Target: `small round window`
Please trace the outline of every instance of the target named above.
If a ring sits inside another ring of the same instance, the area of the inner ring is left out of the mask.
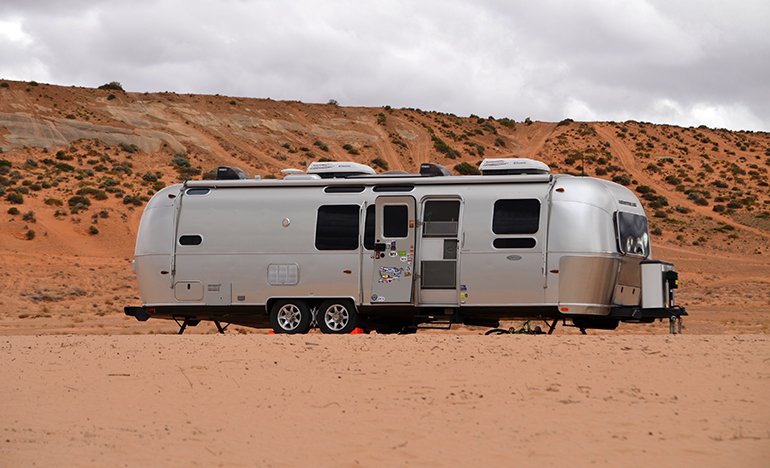
[[[202,236],[198,235],[184,235],[179,238],[180,245],[187,246],[194,246],[202,244]]]

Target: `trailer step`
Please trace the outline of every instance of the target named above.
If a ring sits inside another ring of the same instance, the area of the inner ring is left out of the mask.
[[[413,325],[407,327],[411,330],[424,329],[437,329],[450,330],[452,324],[457,322],[455,315],[415,315]]]

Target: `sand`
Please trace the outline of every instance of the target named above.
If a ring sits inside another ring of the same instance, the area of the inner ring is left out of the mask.
[[[770,465],[770,339],[765,335],[613,335],[491,336],[451,332],[410,335],[290,336],[264,335],[20,336],[0,337],[0,394],[0,466],[137,466],[641,466],[762,467]]]

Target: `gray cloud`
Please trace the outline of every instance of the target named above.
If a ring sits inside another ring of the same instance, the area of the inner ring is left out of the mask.
[[[765,78],[769,74],[770,38],[763,23],[770,15],[770,3],[759,1],[743,1],[739,8],[721,2],[636,0],[594,0],[585,2],[488,0],[484,1],[449,0],[364,2],[339,0],[312,2],[143,0],[131,2],[99,1],[6,0],[0,8],[0,78],[93,86],[116,80],[132,91],[177,91],[323,102],[336,98],[342,105],[412,107],[453,113],[557,121],[565,118],[607,120],[632,119],[683,125],[705,125],[738,129],[770,130],[770,85]]]

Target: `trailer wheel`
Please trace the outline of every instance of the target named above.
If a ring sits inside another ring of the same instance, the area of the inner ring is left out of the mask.
[[[330,334],[349,334],[356,328],[358,320],[358,315],[352,302],[348,300],[336,300],[328,300],[322,303],[318,311],[316,318],[318,326],[323,333]]]
[[[288,300],[281,300],[276,302],[271,309],[270,318],[271,327],[275,333],[296,334],[303,334],[308,332],[310,328],[312,319],[312,315],[308,305],[303,301],[290,299]]]

